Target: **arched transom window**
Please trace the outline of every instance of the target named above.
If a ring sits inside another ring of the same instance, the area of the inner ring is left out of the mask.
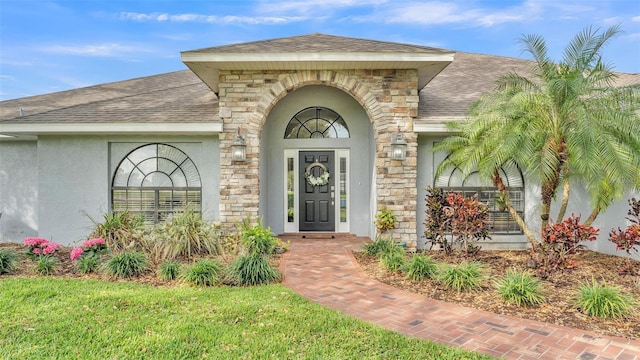
[[[321,107],[309,107],[298,112],[292,117],[287,126],[284,137],[286,139],[319,138],[350,138],[349,130],[345,121],[339,114],[329,108]]]
[[[442,189],[446,192],[455,191],[460,193],[467,197],[476,195],[478,200],[486,204],[488,208],[490,232],[496,234],[521,234],[522,232],[513,218],[501,205],[498,197],[499,193],[496,187],[480,178],[478,172],[474,171],[465,176],[461,170],[454,166],[441,174],[435,181],[434,186]],[[504,184],[507,186],[511,203],[520,216],[524,217],[524,179],[520,170],[516,164],[506,164],[500,168],[500,175]]]
[[[143,215],[146,223],[155,223],[171,218],[172,214],[182,212],[188,208],[196,212],[201,213],[201,182],[198,170],[192,160],[181,150],[171,145],[155,143],[142,146],[132,151],[119,163],[114,175],[112,185],[112,207],[114,212],[128,211],[134,215]]]

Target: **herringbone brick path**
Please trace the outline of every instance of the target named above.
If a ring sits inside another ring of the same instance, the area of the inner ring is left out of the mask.
[[[285,285],[313,301],[348,314],[410,336],[431,340],[508,359],[640,359],[640,341],[632,341],[622,338],[600,336],[594,333],[540,322],[501,315],[448,303],[398,289],[369,278],[361,269],[352,254],[352,249],[358,249],[366,239],[346,236],[335,239],[303,239],[299,236],[290,236],[285,238],[292,241],[290,249],[284,256],[281,265]]]

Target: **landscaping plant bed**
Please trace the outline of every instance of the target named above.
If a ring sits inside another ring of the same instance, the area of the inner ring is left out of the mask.
[[[476,261],[484,265],[485,278],[481,290],[460,292],[446,288],[434,280],[414,281],[401,272],[390,272],[381,266],[378,258],[367,256],[360,252],[353,253],[361,267],[371,277],[391,286],[427,296],[431,298],[482,310],[580,329],[592,331],[602,335],[617,336],[632,339],[640,339],[640,275],[620,275],[619,271],[625,263],[625,258],[607,255],[585,250],[575,255],[576,267],[559,272],[542,281],[542,289],[546,300],[542,305],[534,307],[521,307],[505,302],[498,294],[493,284],[494,280],[503,278],[508,269],[527,270],[527,262],[530,257],[528,251],[481,251],[475,256],[466,258],[460,254],[445,256],[443,252],[435,251],[428,251],[424,254],[431,256],[440,263],[457,264],[464,261]],[[631,318],[611,320],[589,317],[580,312],[574,301],[581,283],[590,283],[594,280],[622,288],[624,293],[632,295],[636,301],[635,311]],[[633,269],[636,274],[640,273],[640,263],[634,262]]]
[[[150,264],[149,268],[140,275],[124,279],[111,277],[102,273],[98,270],[96,273],[83,274],[77,271],[75,261],[71,260],[70,256],[72,247],[61,246],[56,252],[54,256],[58,259],[58,263],[53,271],[49,276],[70,278],[94,279],[120,281],[126,281],[155,286],[170,286],[178,284],[180,280],[167,281],[160,278],[156,272],[158,264]],[[0,275],[0,278],[10,276],[33,277],[42,277],[34,269],[34,261],[26,256],[26,247],[18,243],[0,243],[0,249],[7,248],[13,250],[19,257],[19,263],[16,270],[8,274]],[[175,259],[182,265],[188,265],[194,262],[199,258],[203,257],[215,259],[219,260],[223,265],[228,266],[235,258],[231,256],[219,255],[208,255],[206,256],[200,256],[191,260],[181,258]],[[278,268],[282,255],[280,254],[274,254],[270,257],[269,261],[274,267]],[[223,285],[230,285],[230,283],[223,278]]]

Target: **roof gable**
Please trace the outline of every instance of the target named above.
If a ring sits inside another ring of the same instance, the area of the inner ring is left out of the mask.
[[[450,54],[450,51],[431,47],[356,38],[329,35],[319,33],[242,43],[218,46],[182,52],[182,54],[197,53],[285,53],[316,52],[320,53],[335,52],[343,53],[360,52],[369,52],[384,53],[388,52],[397,53],[435,53]]]
[[[307,70],[396,69],[413,69],[418,71],[418,88],[422,88],[450,63],[454,60],[454,53],[446,50],[422,46],[336,36],[321,34],[306,35],[222,46],[182,52],[182,61],[216,93],[218,93],[220,71],[244,70],[248,71],[277,70],[285,71],[290,70],[302,71]]]

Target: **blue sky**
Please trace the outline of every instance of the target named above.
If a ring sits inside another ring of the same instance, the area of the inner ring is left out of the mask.
[[[550,0],[500,1],[330,0],[181,1],[151,0],[104,1],[100,0],[0,0],[0,100],[29,96],[185,69],[180,59],[180,51],[220,45],[321,32],[327,34],[416,44],[455,50],[525,58],[517,39],[524,34],[540,34],[546,39],[553,59],[560,59],[561,51],[576,33],[589,26],[602,29],[620,23],[623,31],[604,50],[605,59],[618,71],[640,73],[640,0]]]

